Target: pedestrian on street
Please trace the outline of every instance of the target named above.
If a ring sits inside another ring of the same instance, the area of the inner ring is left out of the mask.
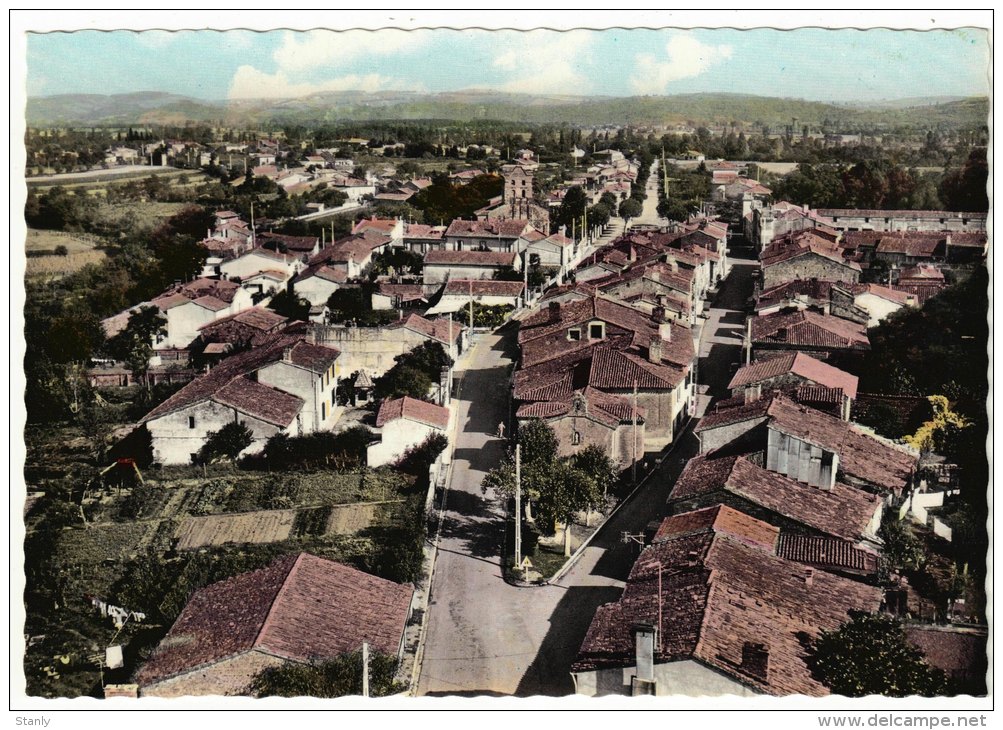
[[[497,430],[497,438],[504,438],[505,425],[504,422],[499,422]]]

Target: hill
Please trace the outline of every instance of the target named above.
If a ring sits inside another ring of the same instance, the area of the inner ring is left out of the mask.
[[[592,126],[617,125],[724,125],[734,121],[777,127],[797,118],[799,124],[822,125],[841,131],[898,127],[970,127],[984,125],[988,116],[988,98],[953,99],[939,104],[920,99],[850,106],[794,99],[719,93],[630,97],[625,98],[511,94],[480,90],[431,94],[397,91],[368,94],[354,91],[320,94],[290,99],[210,101],[156,92],[142,92],[119,95],[68,95],[28,98],[26,115],[29,126],[156,124],[178,124],[186,122],[216,122],[235,126],[271,123],[313,123],[346,120],[390,120],[441,119],[459,121],[483,119]]]

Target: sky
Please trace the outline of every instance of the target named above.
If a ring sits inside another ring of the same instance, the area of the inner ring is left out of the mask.
[[[988,95],[988,32],[977,29],[913,31],[804,28],[793,31],[717,29],[675,30],[628,29],[552,31],[456,30],[443,28],[418,30],[287,31],[82,31],[27,34],[27,96],[74,93],[109,94],[157,90],[215,101],[248,98],[287,98],[339,90],[440,92],[472,89],[551,94],[622,96],[725,92],[847,103],[929,96]]]

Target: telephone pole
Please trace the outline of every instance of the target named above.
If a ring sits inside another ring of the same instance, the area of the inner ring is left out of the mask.
[[[369,647],[368,642],[363,642],[362,651],[363,670],[362,679],[362,697],[369,697]]]
[[[521,446],[517,444],[515,450],[515,538],[514,542],[515,548],[515,567],[519,568],[522,562],[521,549]]]
[[[638,454],[637,431],[637,415],[638,382],[635,378],[633,382],[633,396],[632,413],[633,431],[632,435],[633,445],[632,474],[632,480],[636,485],[637,479],[637,458]]]

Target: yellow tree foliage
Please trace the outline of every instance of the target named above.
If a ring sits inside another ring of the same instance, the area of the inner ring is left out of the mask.
[[[904,437],[905,441],[913,447],[922,451],[933,451],[940,441],[939,436],[949,428],[964,428],[972,424],[964,417],[951,410],[949,400],[944,395],[932,395],[927,398],[933,408],[933,417],[928,421],[924,422],[914,435]]]

